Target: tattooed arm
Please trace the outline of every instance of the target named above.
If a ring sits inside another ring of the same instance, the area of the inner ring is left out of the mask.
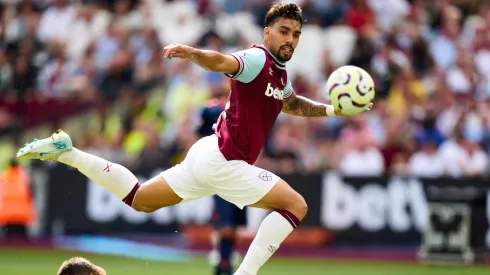
[[[314,101],[304,97],[297,95],[293,90],[291,94],[286,98],[284,98],[283,103],[282,111],[285,113],[297,116],[312,117],[320,117],[327,116],[327,108],[329,105]],[[335,109],[335,116],[342,116],[342,114]]]

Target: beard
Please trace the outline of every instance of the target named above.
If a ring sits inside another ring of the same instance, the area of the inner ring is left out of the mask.
[[[278,60],[282,62],[286,62],[290,60],[291,59],[294,52],[294,50],[292,46],[284,45],[280,47],[276,53],[276,56]],[[290,53],[287,55],[281,53],[281,49],[282,50],[287,47],[289,47],[291,49],[291,53]]]

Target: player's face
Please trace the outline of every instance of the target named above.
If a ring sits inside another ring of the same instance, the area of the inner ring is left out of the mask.
[[[302,25],[297,21],[293,19],[280,18],[272,26],[264,28],[264,44],[280,61],[285,62],[290,60],[297,45],[298,44]]]

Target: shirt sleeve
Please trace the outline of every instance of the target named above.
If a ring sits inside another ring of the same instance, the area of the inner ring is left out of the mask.
[[[254,80],[264,67],[266,59],[265,51],[257,48],[253,48],[245,50],[241,51],[231,54],[239,63],[239,68],[238,72],[234,75],[226,74],[226,76],[241,82],[245,83],[249,83]]]
[[[287,83],[284,89],[283,94],[283,98],[288,98],[292,93],[292,84],[290,80],[289,79],[289,74],[287,78]]]

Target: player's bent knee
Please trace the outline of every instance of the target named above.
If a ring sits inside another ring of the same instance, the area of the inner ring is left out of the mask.
[[[298,219],[302,220],[306,215],[308,211],[308,206],[304,198],[298,192],[295,200],[291,202],[291,212],[292,212],[296,215]]]
[[[153,212],[161,208],[177,204],[181,202],[182,200],[170,187],[164,178],[160,176],[158,176],[151,179],[142,185],[137,191],[135,195],[134,199],[130,205],[134,209],[140,212],[144,212],[148,213]]]
[[[296,192],[291,196],[290,196],[287,202],[286,206],[284,210],[287,210],[292,213],[300,220],[302,220],[306,215],[308,211],[308,206],[303,196]]]
[[[297,218],[301,220],[305,217],[308,210],[308,206],[303,196],[290,187],[285,181],[281,179],[261,200],[256,203],[249,205],[252,207],[257,207],[262,208],[273,211],[286,210],[292,213]]]

